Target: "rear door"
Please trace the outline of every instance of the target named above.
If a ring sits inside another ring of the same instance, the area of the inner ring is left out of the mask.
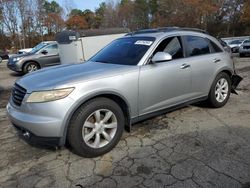
[[[193,36],[189,35],[183,37],[185,46],[186,48],[186,55],[191,67],[192,79],[192,87],[191,85],[192,94],[193,98],[201,97],[207,95],[209,91],[214,78],[214,75],[217,69],[219,64],[223,61],[221,58],[221,54],[224,51],[213,42],[207,38],[198,36]]]
[[[49,45],[42,49],[40,52],[41,56],[40,54],[39,60],[42,67],[57,65],[61,64],[60,63],[60,60],[58,46],[57,44],[53,44]]]
[[[176,36],[177,37],[169,37],[163,40],[158,46],[154,52],[153,55],[159,52],[165,52],[171,54],[173,59],[171,61],[149,64],[142,66],[140,70],[139,83],[139,114],[143,115],[181,103],[185,102],[190,98],[191,78],[191,70],[185,57],[184,59],[183,46],[180,37]]]

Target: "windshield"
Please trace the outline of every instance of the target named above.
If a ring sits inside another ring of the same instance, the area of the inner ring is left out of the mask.
[[[246,40],[245,42],[244,40],[244,45],[246,43],[250,43],[250,40]]]
[[[156,38],[150,37],[127,37],[129,38],[124,38],[118,39],[114,41],[95,55],[95,56],[90,59],[90,61],[92,61],[111,64],[132,65],[137,65],[149,48],[153,43],[155,39]]]
[[[30,53],[35,53],[40,50],[44,47],[48,45],[48,44],[41,42],[43,43],[40,43],[31,50]]]

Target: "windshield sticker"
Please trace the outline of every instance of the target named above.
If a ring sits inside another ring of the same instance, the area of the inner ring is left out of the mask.
[[[140,41],[136,41],[135,44],[136,45],[144,45],[149,46],[154,42],[150,41],[138,40]]]

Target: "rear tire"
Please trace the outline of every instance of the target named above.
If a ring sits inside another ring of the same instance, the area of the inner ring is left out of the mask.
[[[81,106],[73,115],[69,124],[67,136],[67,140],[69,144],[72,148],[75,153],[81,156],[86,157],[96,157],[104,154],[110,151],[116,146],[120,139],[122,135],[125,123],[125,120],[123,112],[117,103],[109,99],[105,98],[98,98],[91,100]]]
[[[29,62],[25,63],[25,64],[23,68],[23,73],[25,74],[33,72],[40,69],[39,65],[35,62]]]
[[[215,108],[219,108],[224,106],[227,102],[230,96],[231,92],[231,80],[229,76],[229,75],[224,72],[223,72],[219,74],[218,74],[213,83],[210,90],[208,98],[208,101],[211,106]]]

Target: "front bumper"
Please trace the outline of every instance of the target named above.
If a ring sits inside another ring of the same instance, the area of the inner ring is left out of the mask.
[[[238,53],[239,51],[239,47],[237,46],[232,48],[231,49],[232,53]]]
[[[7,65],[8,68],[13,71],[17,72],[21,72],[22,71],[22,67],[17,63],[19,62],[14,62],[10,59],[9,58]]]
[[[10,98],[10,100],[7,106],[7,113],[12,124],[19,130],[24,133],[29,132],[32,138],[37,138],[40,140],[60,140],[64,135],[64,130],[66,126],[66,122],[68,115],[70,111],[70,108],[74,101],[69,97],[65,97],[67,98],[51,102],[41,103],[29,103],[23,102],[21,106],[16,106]]]
[[[36,146],[46,146],[55,147],[60,146],[60,137],[40,137],[31,132],[30,131],[18,126],[13,124],[13,125],[17,131],[20,137],[22,138],[30,144]]]

